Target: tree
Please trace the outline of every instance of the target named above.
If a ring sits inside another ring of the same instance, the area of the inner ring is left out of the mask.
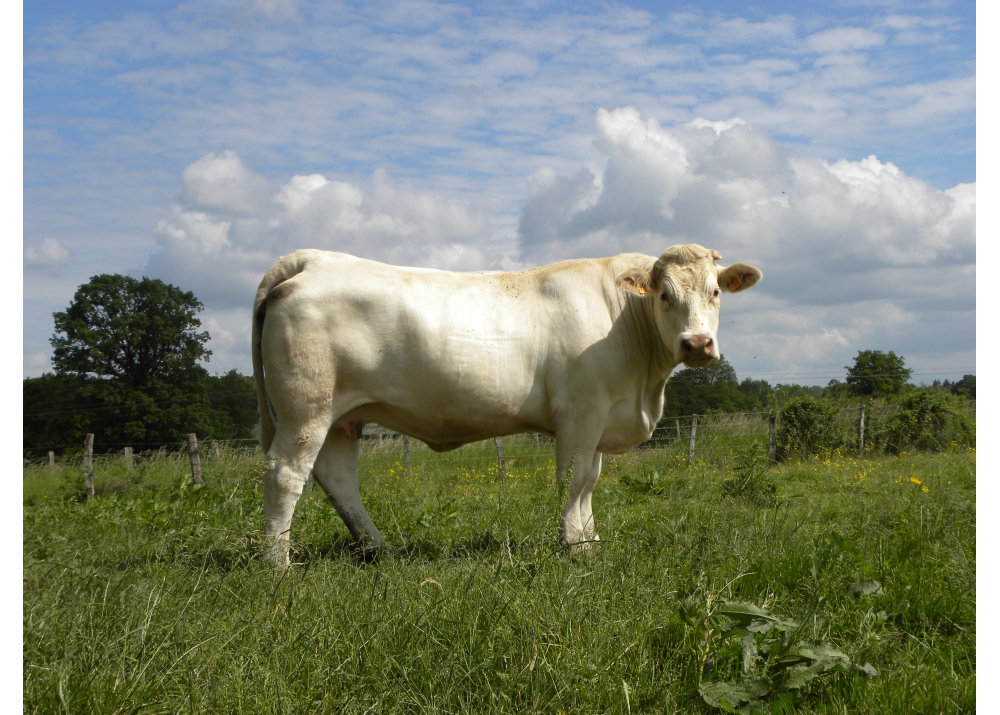
[[[900,393],[912,372],[904,366],[904,358],[891,351],[887,353],[876,350],[858,351],[854,366],[846,366],[847,374],[846,382],[851,385],[855,395],[885,398]]]
[[[760,407],[767,407],[773,391],[772,387],[766,380],[760,379],[754,379],[747,377],[742,380],[739,384],[740,391],[747,395],[754,397],[758,400]]]
[[[253,437],[255,428],[258,422],[256,384],[253,377],[243,376],[233,368],[226,375],[206,377],[206,391],[214,412],[217,416],[213,434],[222,439],[244,439]]]
[[[721,356],[705,367],[682,369],[675,373],[668,382],[665,389],[665,416],[751,411],[761,406],[760,399],[754,394],[741,391],[734,368],[722,355]]]
[[[950,386],[951,391],[954,395],[968,399],[976,399],[976,375],[967,374],[959,381]]]
[[[57,333],[50,340],[54,349],[53,364],[59,374],[113,378],[133,389],[149,388],[155,382],[174,384],[199,377],[198,361],[209,357],[212,353],[203,346],[209,339],[208,332],[196,332],[201,324],[195,315],[204,308],[193,294],[156,279],[144,278],[140,280],[117,274],[104,274],[92,277],[90,282],[80,286],[66,311],[53,313]]]

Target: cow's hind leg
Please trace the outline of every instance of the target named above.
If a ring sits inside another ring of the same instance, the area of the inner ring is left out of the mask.
[[[376,555],[385,545],[383,538],[366,511],[360,496],[357,470],[360,442],[358,437],[349,437],[337,429],[331,429],[313,467],[313,475],[342,519],[364,555]]]
[[[284,568],[290,564],[288,550],[290,528],[294,510],[329,430],[331,419],[314,419],[298,429],[293,429],[288,426],[290,422],[278,423],[275,437],[267,454],[270,464],[263,483],[264,499],[264,532],[268,559],[275,567]]]

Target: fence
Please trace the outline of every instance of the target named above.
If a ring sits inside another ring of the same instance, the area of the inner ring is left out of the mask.
[[[94,456],[95,435],[88,435],[81,452],[57,459],[51,450],[44,459],[24,460],[25,469],[37,474],[58,467],[82,470],[86,495],[94,496],[95,471],[106,481],[138,481],[152,469],[168,465],[173,474],[187,469],[192,484],[203,484],[206,474],[211,479],[239,469],[246,470],[248,460],[264,464],[255,439],[201,442],[191,433],[185,443],[149,445],[157,448],[136,452],[129,446],[122,451]],[[408,471],[429,466],[503,474],[509,469],[526,470],[554,466],[554,438],[532,432],[473,444],[445,453],[436,453],[421,442],[372,424],[363,436],[359,472],[397,468]],[[656,454],[675,463],[698,459],[724,467],[740,448],[752,442],[767,446],[772,463],[783,449],[787,451],[788,435],[783,431],[782,411],[680,416],[663,418],[650,439],[638,447],[637,452],[649,456]],[[902,448],[889,441],[890,427],[902,411],[901,405],[875,404],[830,412],[824,434],[828,444],[822,447],[861,454],[873,454]],[[959,434],[935,417],[932,423],[938,446],[946,444]],[[976,409],[975,401],[966,401],[955,412],[974,424]]]

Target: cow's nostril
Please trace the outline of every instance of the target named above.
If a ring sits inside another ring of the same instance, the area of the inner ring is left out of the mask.
[[[703,354],[707,355],[711,353],[713,342],[712,338],[705,336],[695,336],[695,337],[684,339],[681,343],[681,348],[684,354],[689,355],[693,353]]]

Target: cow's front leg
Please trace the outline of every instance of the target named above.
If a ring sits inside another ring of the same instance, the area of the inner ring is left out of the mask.
[[[578,447],[569,439],[557,440],[557,480],[561,483],[571,461],[574,462],[573,477],[569,485],[567,502],[563,510],[560,534],[560,543],[571,547],[572,552],[587,549],[597,539],[591,505],[591,495],[599,477],[601,457],[596,451],[597,438],[593,437],[594,446]]]
[[[592,496],[600,475],[602,464],[602,456],[601,452],[595,452],[590,470],[590,477],[584,489],[580,499],[580,514],[586,544],[591,544],[600,540],[596,530],[596,525],[592,510]]]

